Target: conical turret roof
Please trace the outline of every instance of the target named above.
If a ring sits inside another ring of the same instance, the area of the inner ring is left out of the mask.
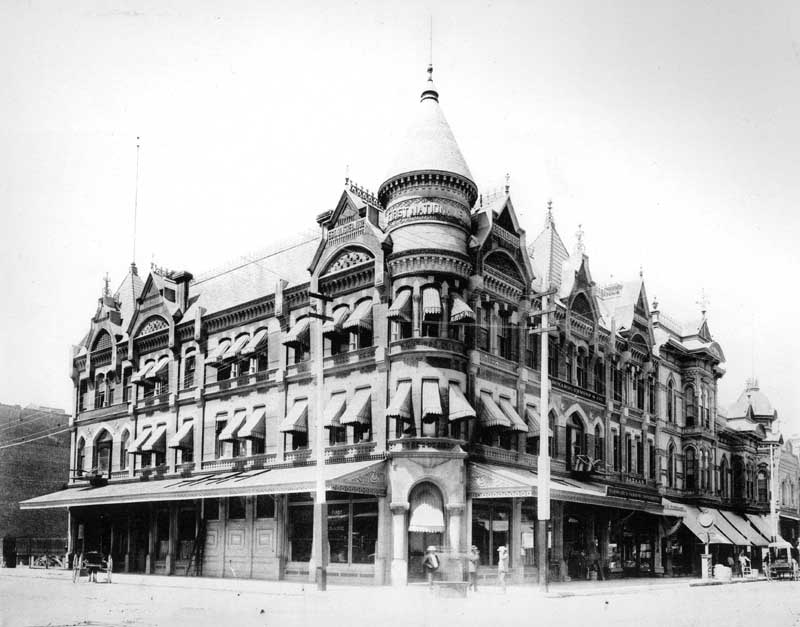
[[[385,183],[399,175],[422,171],[440,171],[453,173],[461,176],[474,183],[473,178],[439,103],[439,95],[432,81],[432,65],[428,69],[429,75],[414,119],[387,174]]]

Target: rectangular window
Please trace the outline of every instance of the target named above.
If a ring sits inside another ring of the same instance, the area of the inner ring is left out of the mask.
[[[351,563],[368,564],[374,563],[376,550],[378,527],[378,505],[376,500],[366,502],[353,502],[352,508],[351,545],[352,552]]]
[[[86,397],[88,393],[88,380],[81,380],[79,388],[79,411],[85,411],[86,407]]]
[[[330,549],[330,563],[348,563],[348,538],[349,516],[349,503],[329,503],[328,508],[328,541]]]
[[[651,415],[654,415],[656,412],[656,389],[655,380],[653,376],[648,379],[648,390],[649,394],[648,403],[648,410]]]
[[[289,556],[289,561],[307,562],[310,560],[313,536],[313,504],[298,504],[290,503],[288,510]]]
[[[626,438],[626,468],[629,473],[633,472],[633,441],[631,435],[627,433]]]
[[[618,433],[614,432],[612,440],[613,453],[613,464],[614,470],[618,471],[621,469],[620,456],[620,437]]]
[[[478,309],[478,314],[480,319],[479,323],[478,338],[478,349],[488,352],[490,348],[489,321],[488,322],[489,313],[486,308],[482,307]]]
[[[656,479],[656,451],[654,442],[650,440],[649,445],[648,475],[650,479]]]
[[[269,518],[275,518],[275,500],[273,496],[269,495],[258,495],[256,498],[256,518],[260,519]]]
[[[594,373],[594,389],[597,394],[605,395],[605,366],[603,362],[598,358],[595,364]]]
[[[226,443],[220,440],[219,437],[227,424],[227,417],[222,416],[217,418],[215,425],[215,459],[219,459],[226,456],[227,450]]]
[[[526,354],[525,359],[527,367],[532,369],[539,370],[540,348],[540,336],[537,332],[533,334],[529,333],[527,337],[526,348]]]
[[[556,379],[559,375],[559,351],[557,339],[548,336],[548,375]]]
[[[228,520],[241,520],[246,518],[246,497],[242,496],[236,497],[228,497]]]
[[[637,440],[636,445],[636,461],[637,473],[641,475],[644,473],[644,464],[643,447],[643,443],[641,440]]]
[[[613,398],[615,402],[622,402],[623,395],[622,391],[623,385],[623,381],[622,372],[617,368],[613,368]]]
[[[204,516],[206,520],[219,520],[219,498],[208,498],[204,500]]]
[[[196,359],[194,355],[190,355],[186,357],[184,369],[184,374],[183,389],[189,389],[195,386],[195,377]]]
[[[128,369],[124,369],[122,377],[122,402],[127,403],[130,399],[130,372]]]

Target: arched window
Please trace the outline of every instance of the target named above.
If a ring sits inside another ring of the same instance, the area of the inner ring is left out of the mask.
[[[705,475],[704,482],[704,488],[709,491],[712,491],[713,488],[712,483],[712,455],[711,451],[707,450],[705,452],[705,464],[704,471]]]
[[[671,442],[668,449],[667,470],[667,483],[668,487],[673,488],[675,487],[675,447]]]
[[[81,437],[77,443],[76,450],[75,471],[77,476],[81,476],[85,470],[85,440]]]
[[[684,456],[685,470],[684,468],[685,479],[685,486],[687,490],[695,490],[697,486],[696,481],[696,454],[694,448],[689,447],[685,452]]]
[[[183,366],[184,370],[183,385],[183,389],[190,389],[195,387],[196,365],[196,356],[194,348],[187,350],[184,359]]]
[[[758,502],[762,503],[766,503],[769,499],[768,482],[766,473],[763,469],[759,469],[757,475],[757,498]]]
[[[587,374],[588,358],[585,349],[582,347],[578,349],[576,359],[576,384],[582,388],[587,388]]]
[[[603,449],[603,439],[601,435],[601,429],[599,424],[596,424],[594,431],[594,460],[601,460],[604,458]]]
[[[696,423],[695,391],[692,386],[687,386],[684,390],[685,422],[686,426],[694,426]]]
[[[733,496],[736,497],[741,498],[745,497],[745,471],[743,463],[740,457],[734,456],[732,459],[732,474]]]
[[[634,469],[634,465],[633,452],[634,451],[632,433],[627,433],[625,438],[626,442],[626,468],[628,473],[632,473]]]
[[[104,407],[105,405],[106,392],[105,377],[103,374],[98,374],[95,380],[95,401],[94,405],[95,409]]]
[[[571,343],[566,346],[565,355],[565,375],[564,379],[570,383],[575,383],[575,371],[574,367],[575,349],[575,345]]]
[[[581,293],[575,297],[571,305],[571,311],[591,320],[593,319],[593,314],[591,306],[585,295]]]
[[[119,465],[121,471],[127,469],[128,463],[128,452],[130,440],[130,432],[126,429],[123,433],[121,438],[120,445],[120,458]]]
[[[702,416],[703,424],[706,428],[710,428],[709,419],[709,406],[708,404],[709,396],[707,388],[704,387],[702,391]]]
[[[655,377],[651,376],[648,379],[648,411],[653,417],[656,413],[656,390]]]
[[[585,434],[582,420],[579,415],[573,413],[567,423],[566,433],[567,441],[567,467],[571,469],[574,468],[577,456],[586,453],[585,440]]]
[[[549,452],[552,458],[558,458],[558,446],[557,433],[556,418],[554,412],[549,412],[548,422],[550,433],[548,438]]]
[[[668,422],[675,423],[674,391],[674,385],[672,380],[669,380],[667,388],[667,418]]]
[[[94,469],[98,474],[103,475],[110,474],[112,458],[112,448],[113,442],[111,434],[105,429],[101,436],[95,442],[95,449],[94,453],[95,457]]]
[[[728,478],[728,467],[727,460],[724,456],[720,464],[719,477],[718,493],[724,498],[729,498],[728,487],[729,487]]]

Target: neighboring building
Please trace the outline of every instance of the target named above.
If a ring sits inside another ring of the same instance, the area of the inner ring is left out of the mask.
[[[609,575],[651,575],[697,570],[699,548],[711,535],[697,523],[701,507],[715,514],[712,543],[718,558],[740,546],[764,546],[768,540],[754,526],[765,522],[759,474],[767,431],[753,416],[719,416],[716,391],[724,357],[704,318],[694,325],[679,325],[649,305],[642,278],[598,287],[593,280],[581,237],[571,255],[557,232],[551,210],[530,247],[508,192],[482,197],[439,106],[439,96],[429,76],[418,107],[420,115],[376,195],[347,182],[334,210],[319,215],[320,238],[205,278],[154,268],[143,281],[134,264],[117,293],[102,296],[89,333],[73,353],[75,396],[72,453],[77,473],[69,489],[29,501],[24,507],[70,507],[73,548],[92,547],[111,553],[120,569],[151,573],[195,573],[227,577],[306,578],[314,575],[313,516],[315,422],[323,420],[328,436],[325,452],[329,505],[330,576],[399,585],[422,577],[421,559],[426,545],[440,546],[445,577],[462,577],[467,546],[478,545],[485,575],[497,561],[497,547],[508,544],[512,576],[518,581],[536,574],[535,532],[538,441],[544,428],[552,450],[552,513],[549,570],[555,578],[585,578],[597,555]],[[555,330],[544,336],[530,332],[540,321],[531,317],[544,284],[557,288]],[[540,408],[540,338],[549,342],[550,407]],[[328,295],[321,344],[316,338],[315,293]],[[324,403],[315,403],[316,367],[324,368]]]
[[[63,410],[31,405],[24,407],[0,404],[0,535],[2,539],[4,564],[11,566],[17,561],[27,563],[29,557],[47,554],[63,556],[67,545],[67,516],[60,510],[20,511],[19,502],[61,488],[67,483],[69,475],[70,448],[69,417]]]

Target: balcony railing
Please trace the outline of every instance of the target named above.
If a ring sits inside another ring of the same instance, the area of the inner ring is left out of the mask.
[[[286,372],[288,377],[299,375],[308,374],[311,368],[311,363],[310,358],[301,362],[292,364],[287,366]]]
[[[113,471],[109,474],[111,479],[121,479],[129,477],[129,469],[119,470]]]
[[[168,403],[169,397],[169,391],[155,395],[149,396],[144,398],[144,403],[145,407],[155,406]]]
[[[284,455],[285,462],[290,463],[301,463],[308,462],[311,458],[312,453],[311,449],[299,449],[291,451],[287,451]]]
[[[127,403],[119,403],[117,404],[95,409],[85,410],[80,410],[79,420],[85,420],[110,417],[119,414],[125,414],[127,411]]]
[[[457,340],[446,338],[422,337],[406,338],[392,341],[389,348],[390,356],[412,351],[424,351],[429,350],[444,351],[462,354],[464,353],[464,346],[463,342]]]
[[[473,444],[470,448],[470,452],[474,457],[491,462],[497,462],[522,466],[536,468],[538,456],[522,452],[481,444]]]
[[[376,347],[371,346],[353,351],[343,352],[335,355],[331,355],[324,358],[324,366],[326,369],[334,366],[359,363],[374,359]]]
[[[444,451],[458,453],[463,453],[463,447],[467,444],[463,441],[449,438],[421,437],[407,437],[393,440],[389,442],[389,449],[392,453],[412,451]]]
[[[325,455],[327,460],[338,460],[343,459],[356,461],[357,460],[370,458],[376,447],[376,442],[360,442],[362,443],[344,444],[326,447]]]

